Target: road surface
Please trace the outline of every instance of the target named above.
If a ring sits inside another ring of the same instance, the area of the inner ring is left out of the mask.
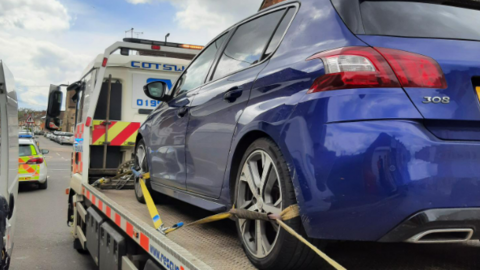
[[[39,191],[35,185],[20,186],[18,199],[17,220],[14,238],[14,249],[10,269],[17,270],[43,269],[48,270],[82,270],[95,269],[96,265],[89,255],[81,255],[73,249],[73,240],[70,229],[66,224],[67,214],[67,196],[64,190],[69,187],[70,175],[70,165],[72,146],[62,146],[45,138],[40,136],[40,148],[51,150],[46,159],[48,170],[48,189]]]

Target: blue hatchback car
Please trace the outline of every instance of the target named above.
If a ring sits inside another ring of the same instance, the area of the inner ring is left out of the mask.
[[[137,165],[152,175],[148,185],[153,190],[212,211],[223,211],[233,206],[263,213],[277,213],[292,204],[299,204],[301,217],[288,221],[289,225],[313,241],[334,240],[429,243],[460,242],[480,237],[480,2],[467,0],[391,1],[363,0],[302,0],[282,2],[266,9],[226,30],[217,37],[196,57],[170,90],[161,82],[149,83],[144,89],[148,96],[162,102],[150,115],[140,129],[136,149]],[[262,269],[313,269],[317,261],[307,248],[272,222],[236,220],[240,240],[247,255],[254,265]],[[136,188],[137,199],[144,201],[141,189]]]

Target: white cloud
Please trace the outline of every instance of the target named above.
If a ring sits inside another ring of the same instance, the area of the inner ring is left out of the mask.
[[[38,30],[47,31],[64,30],[69,28],[71,19],[66,9],[59,1],[55,0],[2,0],[0,3],[0,28],[7,29],[15,29]]]
[[[214,0],[125,0],[128,2],[134,4],[144,4],[158,2],[170,2],[177,10],[176,17],[176,21],[182,29],[201,32],[203,35],[207,34],[212,38],[230,26],[247,17],[257,12],[262,2],[261,0],[248,0],[236,1]]]
[[[86,55],[76,54],[51,42],[37,40],[32,38],[15,36],[7,33],[0,33],[0,57],[7,65],[14,75],[17,86],[18,95],[21,106],[26,106],[37,109],[45,109],[50,84],[58,84],[70,82],[76,80],[83,69],[93,57]]]
[[[181,0],[183,1],[174,0],[174,5],[180,8],[176,15],[177,21],[182,28],[197,31],[206,31],[210,33],[218,34],[226,28],[255,13],[259,8],[261,1],[257,0],[228,1],[220,0],[211,0],[207,1],[203,0]]]

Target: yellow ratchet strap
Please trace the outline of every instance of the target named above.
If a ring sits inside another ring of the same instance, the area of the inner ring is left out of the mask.
[[[238,210],[234,207],[228,212],[218,214],[187,224],[187,226],[191,226],[213,222],[233,217],[251,219],[265,219],[274,220],[286,231],[295,237],[300,241],[306,245],[333,267],[337,270],[347,270],[345,268],[316,247],[290,227],[283,222],[300,216],[300,213],[298,205],[291,205],[283,210],[279,215],[269,215],[243,210]],[[182,227],[183,223],[181,222],[169,228],[165,228],[152,198],[145,184],[144,179],[150,179],[150,174],[145,172],[139,179],[143,194],[151,217],[154,223],[155,228],[163,234],[165,235]]]
[[[168,228],[164,227],[163,221],[162,221],[155,204],[148,189],[145,184],[144,179],[149,179],[150,177],[150,173],[146,173],[139,177],[139,181],[144,197],[148,210],[154,224],[155,229],[162,233],[164,235],[176,230],[183,226],[183,222],[178,223],[173,226]]]
[[[163,223],[161,219],[155,204],[153,200],[149,191],[148,190],[144,181],[144,177],[149,178],[149,173],[148,176],[144,175],[138,179],[141,186],[142,192],[144,196],[147,207],[154,224],[155,229],[159,230],[163,225]]]
[[[318,255],[333,267],[337,270],[347,270],[343,266],[338,263],[312,244],[306,239],[296,232],[293,229],[283,222],[294,218],[300,216],[299,206],[295,204],[290,206],[286,208],[278,215],[271,215],[261,214],[244,210],[237,210],[234,208],[228,212],[218,214],[187,224],[186,227],[196,225],[203,224],[216,221],[229,218],[233,216],[238,218],[255,219],[262,219],[269,218],[270,220],[274,220],[286,231],[295,237],[300,241],[306,245],[311,249]],[[260,217],[261,215],[265,215],[265,217]]]

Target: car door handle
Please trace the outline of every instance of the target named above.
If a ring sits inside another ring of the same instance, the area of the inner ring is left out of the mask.
[[[224,100],[228,101],[229,102],[233,102],[241,96],[243,91],[241,87],[234,87],[230,89],[224,94]]]
[[[188,111],[190,109],[187,107],[182,107],[177,111],[177,115],[180,117],[184,117]]]

